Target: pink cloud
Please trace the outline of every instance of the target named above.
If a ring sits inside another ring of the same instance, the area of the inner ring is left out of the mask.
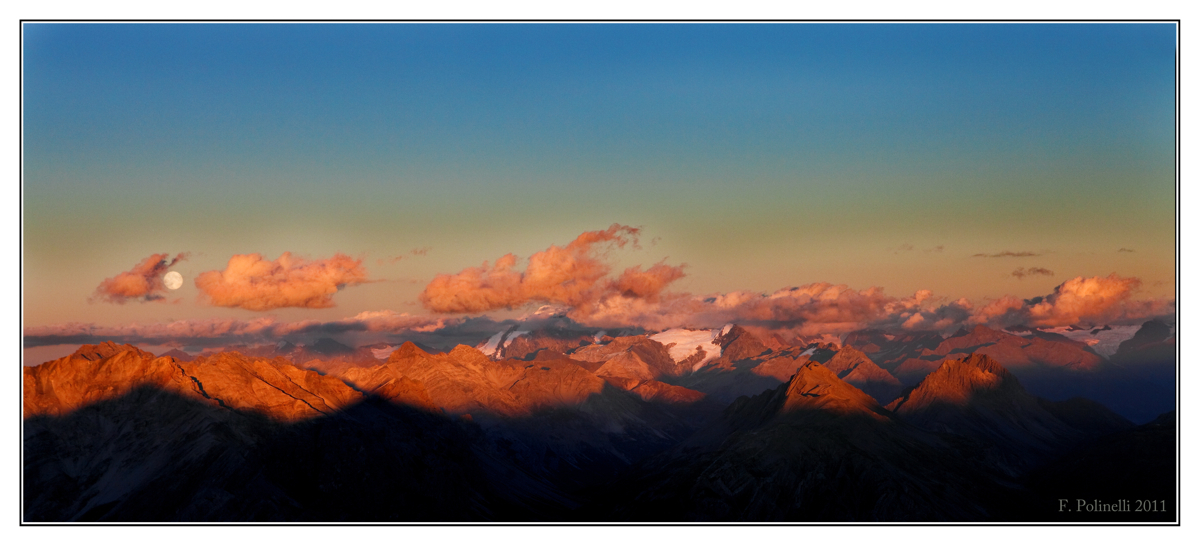
[[[770,329],[785,329],[796,335],[815,335],[846,332],[867,327],[932,327],[946,323],[946,310],[932,306],[932,293],[922,290],[907,298],[892,297],[876,286],[858,292],[846,286],[827,283],[815,283],[783,289],[770,294],[741,291],[705,296],[685,294],[667,294],[656,300],[616,296],[607,297],[590,309],[577,309],[569,315],[581,322],[600,326],[637,325],[654,330],[678,326],[711,327],[730,322],[754,325]]]
[[[169,254],[164,253],[152,255],[135,265],[132,269],[102,281],[96,290],[93,298],[112,303],[123,304],[130,300],[147,301],[163,301],[167,289],[162,280],[163,274],[177,262],[187,259],[189,253],[180,253],[168,261]]]
[[[308,261],[285,252],[277,260],[271,261],[258,254],[233,255],[223,271],[207,271],[197,276],[195,283],[209,304],[224,307],[237,307],[257,311],[261,311],[284,307],[325,308],[334,306],[332,296],[342,288],[367,282],[367,273],[361,261],[339,253],[328,259]]]
[[[601,327],[638,326],[653,330],[680,326],[711,327],[733,322],[789,331],[791,335],[812,336],[843,333],[866,328],[921,331],[950,331],[975,324],[1048,326],[1127,321],[1170,313],[1174,302],[1132,300],[1132,293],[1141,281],[1133,278],[1110,277],[1077,278],[1060,285],[1052,295],[1027,301],[1008,296],[979,307],[966,298],[949,301],[923,289],[905,297],[890,296],[880,286],[857,290],[844,285],[821,282],[783,289],[769,294],[741,291],[703,296],[667,292],[667,287],[684,276],[683,267],[659,263],[647,269],[632,266],[613,279],[602,250],[637,243],[638,229],[614,224],[607,230],[586,232],[564,247],[552,246],[531,256],[524,271],[518,269],[518,257],[509,253],[492,263],[465,269],[458,273],[438,275],[419,296],[424,307],[436,313],[464,313],[513,308],[532,303],[560,305],[569,317],[581,323]],[[1051,274],[1047,269],[1020,268],[1018,276]],[[1032,256],[1031,252],[1002,252],[991,257]]]
[[[1119,277],[1115,273],[1105,277],[1076,277],[1056,287],[1054,292],[1029,307],[1029,314],[1034,326],[1061,326],[1079,323],[1090,323],[1095,324],[1173,312],[1173,305],[1167,302],[1156,300],[1136,301],[1132,299],[1133,294],[1141,285],[1140,279],[1133,277]]]
[[[970,321],[975,324],[987,324],[1000,327],[1022,324],[1030,326],[1051,327],[1085,324],[1094,325],[1123,322],[1137,322],[1157,316],[1173,313],[1175,309],[1175,301],[1159,299],[1136,300],[1132,297],[1141,284],[1140,278],[1132,277],[1121,277],[1113,273],[1106,277],[1077,277],[1058,285],[1050,295],[1024,300],[1007,296],[994,301],[979,310]]]
[[[624,296],[655,301],[667,286],[673,282],[685,276],[682,266],[670,266],[663,263],[659,263],[644,271],[638,266],[631,267],[625,270],[619,278],[611,284],[611,289]]]
[[[635,325],[650,329],[661,329],[680,326],[713,327],[729,322],[751,325],[799,336],[838,334],[868,328],[919,331],[953,331],[965,326],[984,324],[995,327],[1022,325],[1051,327],[1078,324],[1132,323],[1174,312],[1174,302],[1165,300],[1134,300],[1133,293],[1140,282],[1136,278],[1108,277],[1077,278],[1062,284],[1050,295],[1029,300],[1006,296],[978,307],[965,297],[947,302],[924,289],[906,297],[889,296],[878,286],[856,291],[843,284],[816,283],[784,289],[768,294],[741,291],[705,296],[686,294],[669,294],[654,300],[616,295],[609,296],[589,307],[572,309],[568,315],[582,323],[605,327]]]
[[[605,230],[585,232],[564,247],[554,245],[531,256],[524,271],[517,270],[518,258],[512,254],[503,255],[491,266],[486,262],[480,267],[467,268],[455,274],[442,274],[435,277],[420,295],[420,300],[427,309],[440,313],[462,313],[514,308],[532,303],[561,304],[579,310],[589,309],[604,299],[621,293],[636,298],[656,299],[667,285],[683,276],[682,266],[670,266],[660,263],[644,271],[639,267],[628,268],[617,280],[605,280],[611,269],[603,251],[628,245],[637,246],[640,229],[614,224]]]

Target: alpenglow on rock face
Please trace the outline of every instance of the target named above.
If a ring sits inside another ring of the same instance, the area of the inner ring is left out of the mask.
[[[108,343],[98,346],[85,346],[72,355],[24,370],[25,397],[24,401],[25,415],[63,415],[91,403],[116,398],[134,388],[144,386],[158,388],[221,407],[260,413],[280,421],[292,421],[330,414],[360,400],[363,395],[336,378],[322,376],[313,371],[299,369],[282,359],[267,360],[246,357],[236,353],[221,353],[184,363],[169,357],[157,357],[129,345],[119,346]]]
[[[1042,468],[1070,468],[1076,456],[1098,475],[1119,475],[1120,465],[1144,467],[1153,493],[1173,487],[1163,467],[1174,459],[1162,428],[1138,428],[1103,405],[1084,398],[1045,399],[1027,391],[1022,377],[986,353],[954,353],[900,396],[898,380],[854,346],[765,344],[749,330],[734,325],[708,332],[720,355],[706,361],[704,350],[674,358],[669,347],[644,334],[609,336],[587,331],[572,340],[531,329],[517,355],[487,354],[467,344],[429,351],[410,341],[355,348],[331,341],[305,346],[288,344],[209,351],[186,360],[111,343],[84,346],[69,356],[24,370],[25,521],[1040,521],[1053,511],[1061,483],[1079,486],[1077,473],[1041,473]],[[944,340],[963,350],[1010,334],[979,331]],[[930,341],[892,336],[908,347]],[[889,342],[885,335],[862,335],[874,344]],[[314,358],[323,350],[338,361]],[[1149,437],[1146,447],[1129,444]],[[306,359],[299,367],[288,356]]]

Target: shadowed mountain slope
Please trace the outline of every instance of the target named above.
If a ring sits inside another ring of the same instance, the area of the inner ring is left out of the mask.
[[[999,511],[1023,493],[998,483],[987,471],[972,467],[952,443],[902,422],[870,397],[817,363],[803,365],[789,383],[754,397],[742,397],[727,409],[723,419],[676,448],[636,465],[597,506],[598,512],[617,520],[662,521],[911,521],[1004,519]]]
[[[888,408],[907,421],[928,430],[959,435],[983,442],[995,450],[997,466],[1014,475],[1056,456],[1090,436],[1132,425],[1099,404],[1085,400],[1054,403],[1042,400],[1028,393],[1015,376],[988,355],[974,354],[962,359],[945,361],[915,388],[890,404]],[[1060,414],[1075,427],[1054,415]]]
[[[1175,521],[1178,515],[1176,478],[1177,433],[1175,412],[1169,412],[1144,425],[1101,436],[1082,445],[1050,464],[1031,473],[1024,481],[1038,494],[1037,498],[1029,507],[1030,521],[1119,522]],[[1123,512],[1088,511],[1087,504],[1097,503],[1128,509]],[[1121,500],[1126,501],[1124,505],[1116,504]]]
[[[93,403],[61,416],[33,416],[24,422],[24,519],[31,521],[454,521],[502,518],[517,510],[520,519],[538,518],[531,506],[543,501],[522,496],[546,487],[515,469],[493,475],[483,469],[494,467],[469,432],[445,418],[370,397],[331,414],[291,423],[277,422],[253,411],[235,411],[145,384],[116,397]]]
[[[1099,403],[1077,397],[1056,403],[1033,396],[1008,369],[986,355],[970,354],[946,362],[886,408],[847,379],[885,374],[856,348],[768,347],[738,327],[707,331],[723,353],[696,371],[672,357],[668,347],[641,336],[605,339],[566,355],[544,347],[519,359],[493,360],[471,346],[434,354],[408,342],[391,352],[387,362],[324,375],[292,365],[286,358],[254,357],[235,352],[209,353],[189,363],[110,343],[83,346],[72,355],[23,370],[23,519],[30,521],[988,521],[1055,520],[1039,511],[1062,490],[1084,496],[1126,464],[1139,464],[1145,487],[1126,481],[1128,494],[1161,494],[1175,483],[1163,470],[1173,462],[1174,424],[1137,427]],[[754,396],[741,396],[722,410],[709,396],[674,383],[694,379],[775,381]],[[784,383],[762,372],[765,365],[775,373],[796,366]],[[1100,474],[1068,473],[1070,461]],[[697,339],[705,331],[682,331],[675,339]]]

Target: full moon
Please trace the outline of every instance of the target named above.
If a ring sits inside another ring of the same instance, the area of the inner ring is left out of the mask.
[[[172,271],[165,274],[163,278],[164,285],[171,290],[175,290],[181,287],[183,283],[183,278],[181,274],[174,271]]]

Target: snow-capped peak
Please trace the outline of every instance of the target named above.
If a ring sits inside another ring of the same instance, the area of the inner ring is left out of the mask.
[[[696,353],[698,349],[704,351],[705,355],[703,359],[693,365],[692,371],[698,370],[711,361],[720,357],[722,349],[715,341],[719,336],[728,332],[733,326],[730,324],[721,329],[703,330],[692,330],[680,328],[670,329],[648,337],[667,346],[671,358],[677,363],[687,359]]]

